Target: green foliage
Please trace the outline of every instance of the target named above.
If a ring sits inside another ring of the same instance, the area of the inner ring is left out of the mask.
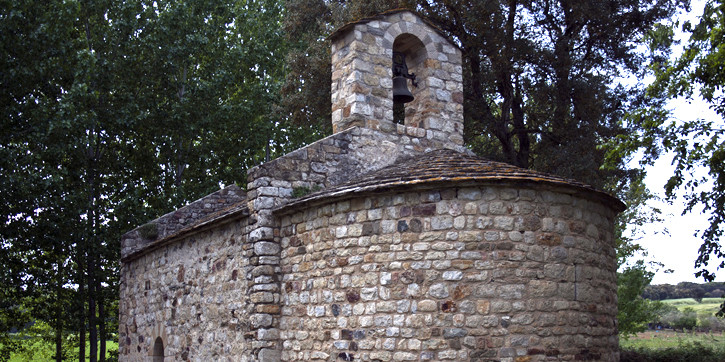
[[[693,290],[693,299],[699,303],[702,303],[703,299],[705,295],[705,291],[703,288],[699,287],[694,289]]]
[[[13,289],[8,289],[4,286],[11,283],[5,279],[0,286],[0,361],[4,362],[9,360],[10,356],[14,353],[20,353],[23,349],[23,345],[9,332],[13,330],[20,330],[24,328],[25,324],[30,321],[30,316],[26,309],[14,298],[18,296]],[[7,277],[7,270],[0,271],[0,276]]]
[[[6,361],[11,362],[46,362],[54,359],[55,347],[53,343],[36,334],[23,333],[25,334],[15,336],[14,341],[21,346],[21,349],[12,354]],[[69,335],[63,342],[65,347],[63,359],[70,361],[73,360],[78,360],[78,343],[79,339],[77,335]],[[106,362],[114,362],[118,360],[118,342],[108,341],[108,348]],[[85,361],[89,359],[87,351]],[[89,344],[84,350],[88,351]]]
[[[636,41],[639,33],[661,19],[669,17],[675,9],[675,2],[661,1],[628,2],[611,0],[604,8],[599,4],[538,1],[526,2],[481,1],[460,5],[420,2],[424,14],[461,42],[468,66],[465,71],[465,121],[466,139],[476,152],[490,158],[580,180],[602,189],[614,172],[625,178],[621,161],[612,169],[602,169],[604,151],[598,148],[599,141],[628,131],[617,124],[629,107],[639,101],[640,85],[628,88],[611,80],[629,71],[635,74],[641,71],[641,55],[628,45]]]
[[[321,191],[322,187],[318,185],[315,185],[311,187],[312,188],[303,186],[293,188],[291,196],[293,198],[299,198],[307,195],[314,192]]]
[[[654,300],[660,300],[675,299],[695,297],[698,289],[701,289],[705,292],[704,297],[713,298],[722,298],[725,294],[725,283],[721,282],[696,283],[686,282],[682,282],[675,285],[667,284],[651,285],[647,287],[643,296],[646,298]]]
[[[660,302],[655,310],[655,317],[650,321],[651,323],[668,325],[667,320],[668,316],[676,314],[679,312],[678,308],[674,305],[670,303],[664,302]]]
[[[617,273],[617,282],[618,312],[617,316],[619,333],[624,339],[635,334],[646,330],[647,324],[656,318],[658,309],[660,308],[661,302],[648,300],[641,297],[643,290],[651,281],[654,275],[654,272],[648,271],[643,261],[639,260],[631,266],[627,266]]]
[[[11,361],[15,361],[19,360],[26,361],[46,361],[54,359],[54,355],[55,349],[52,343],[52,337],[54,332],[52,327],[41,321],[32,323],[30,327],[21,330],[18,334],[12,337],[22,345],[21,350],[15,352]]]
[[[721,0],[708,0],[698,23],[694,25],[688,22],[682,25],[682,30],[691,34],[683,53],[679,58],[671,60],[654,52],[650,68],[655,72],[656,80],[648,89],[649,99],[670,99],[678,97],[693,98],[696,91],[721,118],[708,120],[694,119],[670,120],[668,112],[659,107],[644,107],[629,120],[638,126],[639,131],[617,138],[617,152],[632,154],[638,150],[645,150],[642,163],[651,163],[663,151],[673,152],[674,156],[675,173],[664,184],[667,198],[674,198],[677,191],[683,191],[687,203],[684,212],[691,212],[702,207],[703,211],[710,215],[708,228],[697,232],[703,241],[695,265],[699,269],[696,274],[711,282],[716,276],[706,268],[714,258],[718,269],[725,267],[725,252],[720,245],[725,219],[725,128],[722,119],[725,115],[725,94],[721,91],[725,85],[725,48],[722,25],[725,21],[725,2]],[[660,29],[658,34],[648,37],[652,49],[667,48],[671,43],[672,32]],[[694,175],[694,171],[698,166],[707,169],[707,176]]]
[[[646,329],[648,323],[657,318],[657,311],[662,307],[660,302],[641,297],[655,275],[653,271],[663,266],[658,263],[645,263],[643,259],[635,260],[638,256],[646,256],[647,252],[637,241],[644,237],[641,226],[661,222],[660,210],[648,206],[646,202],[655,198],[644,185],[644,176],[643,172],[637,172],[635,177],[621,186],[623,198],[627,205],[627,209],[618,215],[615,226],[617,261],[618,329],[621,337],[625,339]]]
[[[681,311],[681,315],[671,323],[670,324],[673,328],[678,329],[686,329],[691,330],[697,326],[697,315],[694,309],[686,307]]]
[[[725,330],[725,320],[716,315],[720,308],[720,299],[711,298],[705,299],[700,304],[691,298],[683,299],[663,301],[660,306],[656,311],[657,317],[650,322],[655,323],[659,323],[666,327],[681,329],[692,329],[697,326],[700,329]]]
[[[284,74],[283,59],[288,47],[280,28],[284,13],[279,0],[228,1],[188,0],[98,2],[11,0],[0,4],[0,42],[4,51],[0,56],[2,93],[0,99],[0,179],[2,210],[0,214],[0,291],[0,301],[23,306],[31,318],[53,328],[52,340],[60,348],[71,330],[88,332],[90,351],[85,351],[85,341],[79,340],[79,353],[93,352],[116,326],[120,234],[219,188],[220,184],[243,183],[245,169],[307,141],[305,130],[292,126],[274,111]],[[0,333],[7,332],[11,326],[1,325]]]
[[[698,342],[680,343],[677,347],[659,348],[622,348],[620,355],[620,362],[678,362],[682,361],[693,362],[722,362],[722,356],[725,355],[725,347],[721,344],[706,345]]]
[[[709,313],[705,312],[703,313],[697,313],[698,327],[704,330],[712,330],[710,329],[720,330],[725,329],[725,322],[721,318],[717,318],[713,313]]]
[[[658,197],[650,192],[644,183],[644,172],[634,171],[631,179],[608,186],[608,189],[619,189],[620,198],[626,203],[627,209],[618,215],[615,223],[617,262],[618,269],[620,269],[638,255],[646,256],[647,252],[637,241],[648,236],[643,233],[642,226],[662,223],[661,210],[648,205],[649,201],[658,199]],[[660,232],[665,234],[669,232],[664,225]],[[658,262],[651,267],[663,267]]]

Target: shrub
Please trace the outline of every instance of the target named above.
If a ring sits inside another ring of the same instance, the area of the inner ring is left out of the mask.
[[[686,343],[682,344],[676,348],[654,349],[639,348],[630,350],[624,348],[620,352],[620,362],[679,362],[683,361],[692,362],[722,362],[725,355],[725,346],[706,346],[700,343],[695,342],[693,343]]]
[[[694,329],[697,325],[697,317],[695,316],[691,316],[685,315],[675,321],[672,325],[673,328],[677,329],[690,330]]]
[[[661,316],[660,320],[663,325],[671,327],[677,329],[687,329],[691,330],[695,328],[698,324],[698,320],[697,315],[694,309],[690,307],[685,307],[682,311],[676,310],[668,310],[665,314]]]
[[[155,240],[158,236],[158,229],[157,224],[153,223],[148,223],[143,225],[138,229],[138,231],[140,236],[145,239],[151,240]]]
[[[315,192],[319,191],[323,188],[319,185],[315,185],[311,188],[303,186],[293,188],[291,196],[293,198],[299,198]]]

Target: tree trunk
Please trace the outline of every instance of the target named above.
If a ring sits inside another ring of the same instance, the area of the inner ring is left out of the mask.
[[[63,286],[65,282],[64,279],[64,263],[59,259],[56,264],[56,276],[55,287],[56,289],[55,294],[56,302],[55,307],[56,311],[55,320],[55,333],[54,340],[56,349],[55,354],[55,358],[56,362],[61,362],[63,358],[62,349],[62,338],[64,321],[63,320],[63,311],[66,303]],[[61,244],[56,244],[55,251],[58,255],[64,255]]]
[[[89,360],[91,362],[97,362],[98,352],[97,318],[96,317],[96,301],[95,278],[94,261],[89,261],[88,294],[89,341],[90,345],[89,352],[90,353]]]
[[[63,328],[62,315],[62,308],[58,307],[56,311],[55,339],[55,345],[56,349],[55,354],[55,362],[62,362],[62,332]],[[62,298],[60,291],[63,288],[59,286],[56,296],[59,302]]]
[[[78,293],[78,300],[80,303],[80,313],[78,313],[79,319],[79,362],[86,362],[85,358],[86,352],[86,324],[85,301],[85,286],[83,262],[83,252],[80,252],[79,261],[79,275],[78,286],[79,284]]]
[[[99,317],[98,321],[99,327],[100,340],[99,361],[101,362],[105,362],[106,358],[106,342],[107,338],[106,331],[106,319],[104,303],[105,303],[105,298],[101,297],[100,296],[98,306],[98,313]],[[101,290],[100,286],[96,286],[99,292],[99,295]]]
[[[81,313],[81,317],[79,333],[79,362],[86,362],[85,356],[86,354],[86,338],[85,317],[85,313]],[[83,309],[85,309],[85,303],[83,303]]]

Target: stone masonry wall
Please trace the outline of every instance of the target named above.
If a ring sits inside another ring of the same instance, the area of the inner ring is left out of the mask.
[[[409,157],[446,146],[466,152],[462,146],[445,145],[439,141],[427,138],[423,129],[398,125],[396,133],[390,134],[366,128],[352,127],[248,171],[248,206],[250,214],[247,232],[250,245],[247,255],[256,275],[247,277],[254,282],[250,296],[253,306],[249,308],[255,312],[249,317],[255,322],[250,338],[256,358],[261,362],[278,361],[281,349],[279,342],[279,313],[281,269],[279,263],[279,221],[273,213],[274,209],[285,204],[290,200],[293,190],[298,187],[327,187],[339,184],[389,165],[402,157]]]
[[[248,259],[244,257],[246,218],[186,237],[171,244],[152,251],[137,259],[124,263],[121,275],[119,337],[120,360],[128,362],[147,362],[156,337],[162,337],[165,349],[165,361],[250,361],[252,347],[245,335],[252,327],[249,297],[247,291],[250,287],[245,275],[252,272]]]
[[[417,75],[418,87],[411,88],[416,100],[406,105],[405,125],[421,129],[427,138],[459,146],[463,145],[463,86],[461,52],[431,25],[407,10],[387,13],[373,20],[366,20],[344,27],[331,36],[332,44],[332,114],[333,132],[339,132],[355,125],[390,133],[397,132],[393,119],[392,82],[392,52],[406,50],[411,53],[408,62],[409,69]],[[402,40],[401,49],[394,49],[395,40]],[[419,44],[421,49],[414,48]]]
[[[435,149],[453,149],[463,153],[471,153],[465,147],[448,144],[429,137],[425,129],[401,125],[396,125],[396,132],[391,134],[361,127],[353,127],[332,135],[274,160],[248,170],[248,200],[256,199],[260,196],[280,197],[271,208],[285,204],[295,187],[320,186],[324,188],[338,185],[390,165],[403,158],[413,157]],[[251,206],[249,210],[258,210],[263,207],[261,200]]]
[[[282,316],[280,322],[283,361],[411,361],[444,360],[523,362],[552,360],[567,361],[617,361],[616,286],[613,226],[614,212],[602,205],[561,192],[491,185],[476,187],[417,190],[355,198],[322,205],[281,217]]]

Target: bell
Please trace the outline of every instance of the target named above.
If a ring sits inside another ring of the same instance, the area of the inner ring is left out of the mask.
[[[393,78],[393,101],[396,103],[407,103],[413,101],[414,97],[407,87],[407,78],[401,76],[397,76]]]

